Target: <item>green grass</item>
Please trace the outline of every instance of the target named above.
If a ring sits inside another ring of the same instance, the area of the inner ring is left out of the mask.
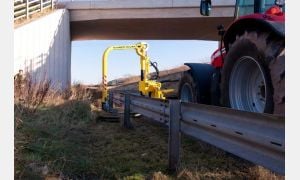
[[[50,176],[63,177],[66,179],[245,179],[261,176],[256,172],[262,172],[257,167],[252,164],[228,154],[205,143],[199,143],[187,137],[182,137],[181,161],[181,165],[177,172],[170,175],[167,169],[168,145],[168,133],[167,129],[160,126],[141,119],[133,119],[134,129],[130,130],[122,128],[120,123],[106,122],[104,121],[96,122],[94,117],[91,113],[90,105],[88,102],[76,101],[69,101],[58,106],[48,106],[40,107],[35,114],[28,114],[20,113],[15,107],[15,119],[21,119],[22,121],[15,130],[15,179],[43,179]],[[262,171],[272,177],[279,178],[265,170]]]

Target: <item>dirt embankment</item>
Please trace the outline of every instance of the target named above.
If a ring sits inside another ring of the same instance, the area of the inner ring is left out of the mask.
[[[174,92],[170,93],[165,96],[168,98],[173,98],[177,97],[179,81],[182,75],[182,72],[186,71],[190,68],[184,65],[178,67],[167,70],[163,70],[159,72],[159,77],[158,81],[162,83],[162,89],[174,89]],[[126,90],[124,91],[138,92],[138,81],[140,80],[140,76],[138,74],[137,76],[133,76],[125,78],[119,78],[108,82],[108,88],[112,90],[121,91]],[[101,98],[102,94],[101,89],[101,84],[93,85],[88,85],[76,84],[78,85],[73,85],[72,89],[77,88],[82,89],[82,93],[89,93],[90,95],[93,99],[97,99]],[[151,76],[155,75],[151,72]]]
[[[160,71],[158,81],[162,83],[162,89],[174,89],[174,92],[170,93],[166,95],[167,97],[172,98],[176,97],[178,93],[178,89],[179,81],[182,75],[182,72],[187,71],[189,68],[187,66],[183,65],[172,69]],[[113,90],[123,90],[138,91],[138,82],[140,78],[140,76],[132,76],[134,77],[125,78],[118,81],[119,80],[114,80],[117,82],[119,82],[119,84],[114,84],[114,86],[109,87]],[[152,73],[151,75],[153,76],[154,74]]]

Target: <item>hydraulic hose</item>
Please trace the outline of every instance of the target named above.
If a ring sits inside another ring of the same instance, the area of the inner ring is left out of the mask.
[[[150,65],[155,69],[156,73],[156,75],[152,78],[156,80],[159,78],[159,71],[157,66],[157,62],[154,62],[150,61]]]

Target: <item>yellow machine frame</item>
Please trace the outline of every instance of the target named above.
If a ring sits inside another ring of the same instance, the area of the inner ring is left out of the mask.
[[[149,77],[150,69],[150,59],[148,55],[147,54],[148,44],[143,42],[141,42],[134,45],[112,46],[106,49],[103,55],[102,62],[102,97],[101,102],[105,104],[108,103],[108,97],[107,76],[108,69],[107,64],[107,60],[109,53],[113,50],[125,50],[132,49],[136,50],[137,55],[141,56],[140,57],[141,77],[141,78],[138,85],[138,88],[142,95],[151,97],[152,98],[165,99],[165,97],[162,90],[161,89],[161,83],[154,80],[149,80],[148,75]]]

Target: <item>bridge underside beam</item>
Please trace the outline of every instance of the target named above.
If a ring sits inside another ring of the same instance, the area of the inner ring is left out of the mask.
[[[123,19],[99,19],[91,20],[75,21],[71,21],[71,40],[93,40],[97,39],[101,40],[105,40],[109,39],[114,40],[136,40],[143,39],[148,40],[152,39],[153,40],[157,39],[166,40],[213,40],[219,40],[216,27],[220,24],[223,24],[225,28],[233,21],[233,17],[197,17],[193,18],[157,18]]]

